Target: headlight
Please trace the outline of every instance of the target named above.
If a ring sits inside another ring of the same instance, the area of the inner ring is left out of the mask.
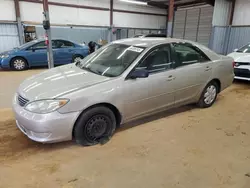
[[[67,99],[56,99],[54,100],[45,100],[35,101],[27,104],[25,108],[28,111],[40,114],[44,114],[52,112],[62,107],[68,103],[70,101]]]
[[[0,55],[0,58],[8,58],[10,56],[7,54],[3,54],[5,55]]]

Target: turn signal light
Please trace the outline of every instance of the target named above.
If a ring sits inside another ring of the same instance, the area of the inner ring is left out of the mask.
[[[235,67],[235,62],[234,63],[233,61],[232,66]]]

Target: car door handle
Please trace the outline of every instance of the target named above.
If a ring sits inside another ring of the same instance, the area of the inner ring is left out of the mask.
[[[171,75],[169,77],[168,75],[167,81],[171,81],[175,79],[175,77]]]
[[[207,66],[205,69],[205,71],[208,71],[212,69],[211,67]]]

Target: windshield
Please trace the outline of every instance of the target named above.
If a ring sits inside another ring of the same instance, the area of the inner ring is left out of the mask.
[[[88,71],[101,75],[111,77],[115,77],[121,75],[133,62],[143,51],[146,48],[132,46],[121,44],[111,44],[113,45],[105,46],[94,53],[88,56],[79,63],[79,67]]]
[[[243,47],[236,51],[236,52],[245,53],[250,53],[250,44],[247,44],[247,45]]]
[[[35,40],[31,41],[22,45],[16,48],[20,49],[24,49],[35,44],[35,43],[40,42],[38,40]]]

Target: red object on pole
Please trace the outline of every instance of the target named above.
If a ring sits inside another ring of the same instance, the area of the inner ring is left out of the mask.
[[[47,35],[45,35],[45,43],[48,47],[49,43],[49,40]]]

